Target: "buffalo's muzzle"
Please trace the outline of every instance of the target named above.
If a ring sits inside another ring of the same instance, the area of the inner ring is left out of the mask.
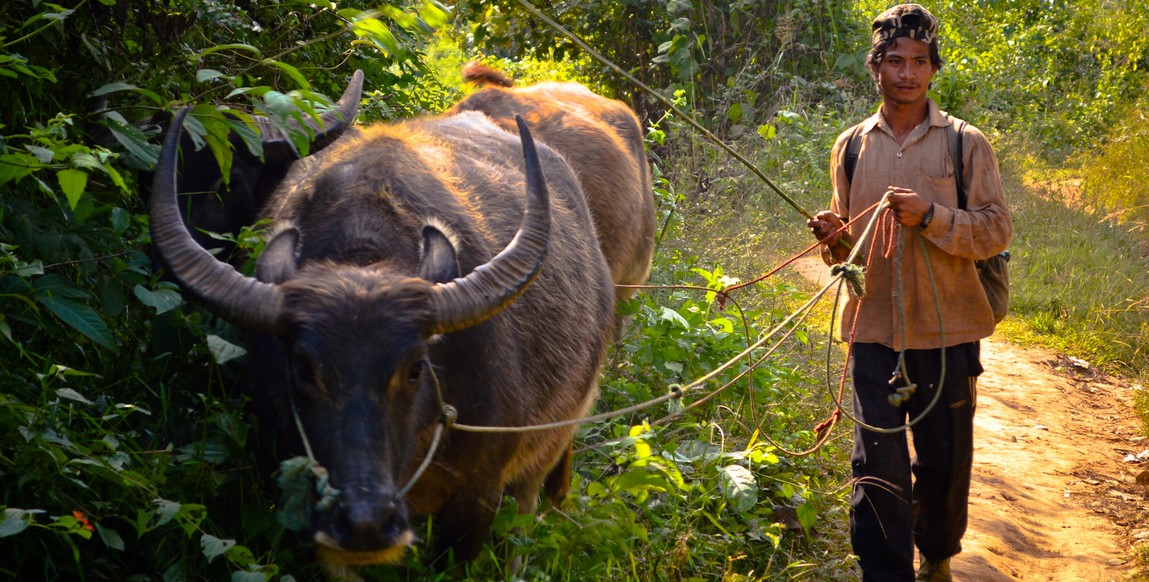
[[[328,564],[358,565],[398,562],[407,547],[413,543],[415,537],[409,525],[405,508],[392,500],[366,499],[345,499],[329,514],[327,522],[316,531],[314,538],[320,560]]]

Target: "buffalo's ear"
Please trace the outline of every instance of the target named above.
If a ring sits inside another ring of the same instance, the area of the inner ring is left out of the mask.
[[[256,277],[260,282],[275,284],[280,284],[289,280],[295,276],[297,264],[296,253],[300,237],[298,229],[291,227],[283,230],[275,235],[267,244],[256,265]]]
[[[418,277],[433,283],[444,283],[452,281],[460,276],[460,271],[455,248],[450,238],[438,228],[430,225],[425,225],[422,232],[423,236],[422,258]]]

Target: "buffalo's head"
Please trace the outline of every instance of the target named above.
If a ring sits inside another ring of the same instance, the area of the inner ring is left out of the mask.
[[[287,362],[288,386],[281,398],[290,398],[318,463],[325,467],[340,494],[331,508],[314,512],[314,537],[324,561],[346,564],[393,562],[413,540],[404,500],[396,496],[427,448],[421,442],[438,416],[438,404],[426,360],[429,339],[481,323],[509,306],[534,280],[546,255],[550,230],[549,199],[534,145],[526,125],[519,121],[527,174],[528,203],[518,233],[506,248],[485,264],[460,278],[455,243],[440,229],[430,225],[423,228],[421,260],[417,270],[386,259],[366,267],[319,260],[297,265],[298,230],[286,227],[269,242],[254,277],[245,276],[197,246],[182,222],[176,201],[176,157],[185,109],[176,116],[158,162],[150,211],[152,240],[165,265],[182,288],[210,311],[249,330],[268,333],[277,338]]]

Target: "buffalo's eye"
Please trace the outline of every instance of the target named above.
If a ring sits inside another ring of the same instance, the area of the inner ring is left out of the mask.
[[[407,384],[411,386],[417,385],[422,376],[424,366],[423,362],[417,362],[408,368]]]
[[[301,388],[309,388],[315,386],[317,382],[317,367],[310,354],[303,350],[297,349],[293,351],[290,367],[296,387]]]

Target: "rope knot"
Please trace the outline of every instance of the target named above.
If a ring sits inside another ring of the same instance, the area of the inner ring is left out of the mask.
[[[853,297],[858,298],[864,297],[865,293],[865,278],[864,280],[865,269],[860,265],[849,263],[840,263],[831,267],[831,277],[840,277],[848,283],[850,292]]]
[[[892,406],[897,407],[907,402],[916,390],[917,386],[916,384],[909,384],[903,387],[897,388],[894,394],[889,395],[888,401]]]
[[[458,414],[456,408],[448,404],[443,404],[441,412],[441,421],[445,426],[449,427],[453,425],[457,419]]]

